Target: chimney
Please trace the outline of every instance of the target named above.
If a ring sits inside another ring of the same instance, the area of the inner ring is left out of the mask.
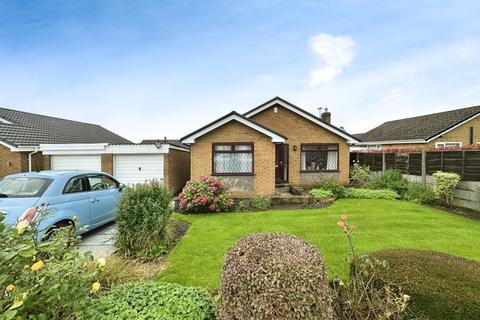
[[[326,123],[330,124],[331,122],[331,114],[328,110],[328,108],[326,108],[325,107],[324,112],[321,113],[321,120]]]

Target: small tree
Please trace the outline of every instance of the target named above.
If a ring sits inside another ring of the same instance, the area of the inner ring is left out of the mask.
[[[445,201],[449,206],[454,197],[454,189],[458,184],[460,180],[460,176],[458,174],[439,171],[433,174],[434,182],[434,186],[433,190],[436,198],[440,200]]]
[[[369,179],[370,175],[370,170],[368,166],[364,166],[357,163],[355,163],[351,169],[350,172],[350,177],[353,182],[359,185],[362,185]]]
[[[115,245],[126,255],[150,259],[155,258],[164,253],[168,244],[167,227],[170,217],[173,211],[172,206],[172,196],[168,189],[159,182],[155,180],[146,184],[138,184],[125,190],[119,203],[116,213],[116,220],[118,233]]]

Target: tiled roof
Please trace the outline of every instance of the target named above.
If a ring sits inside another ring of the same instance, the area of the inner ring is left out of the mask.
[[[386,122],[379,126],[365,133],[354,135],[363,142],[388,141],[421,140],[427,140],[436,136],[447,130],[480,113],[480,106],[464,108],[449,111],[430,114]]]
[[[180,140],[170,139],[145,139],[140,142],[140,144],[168,144],[179,147],[189,149],[190,147],[180,142]]]
[[[0,118],[9,122],[0,121],[0,139],[9,144],[15,146],[35,146],[41,144],[58,144],[81,143],[100,143],[121,144],[130,143],[132,142],[98,125],[52,117],[9,109],[5,108],[0,108]]]

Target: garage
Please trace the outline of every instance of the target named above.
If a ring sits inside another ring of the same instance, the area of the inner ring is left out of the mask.
[[[164,182],[164,154],[129,154],[127,155],[114,155],[114,164],[113,173],[116,179],[125,184],[130,184],[143,183],[155,179]]]
[[[51,155],[51,168],[54,170],[76,170],[97,171],[101,171],[101,155]]]

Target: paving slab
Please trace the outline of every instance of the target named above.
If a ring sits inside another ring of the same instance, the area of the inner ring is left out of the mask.
[[[96,259],[101,258],[106,258],[110,255],[115,251],[114,244],[116,233],[116,227],[114,223],[110,223],[96,229],[90,231],[82,235],[81,241],[78,245],[78,250],[81,252],[85,252],[90,251]]]

